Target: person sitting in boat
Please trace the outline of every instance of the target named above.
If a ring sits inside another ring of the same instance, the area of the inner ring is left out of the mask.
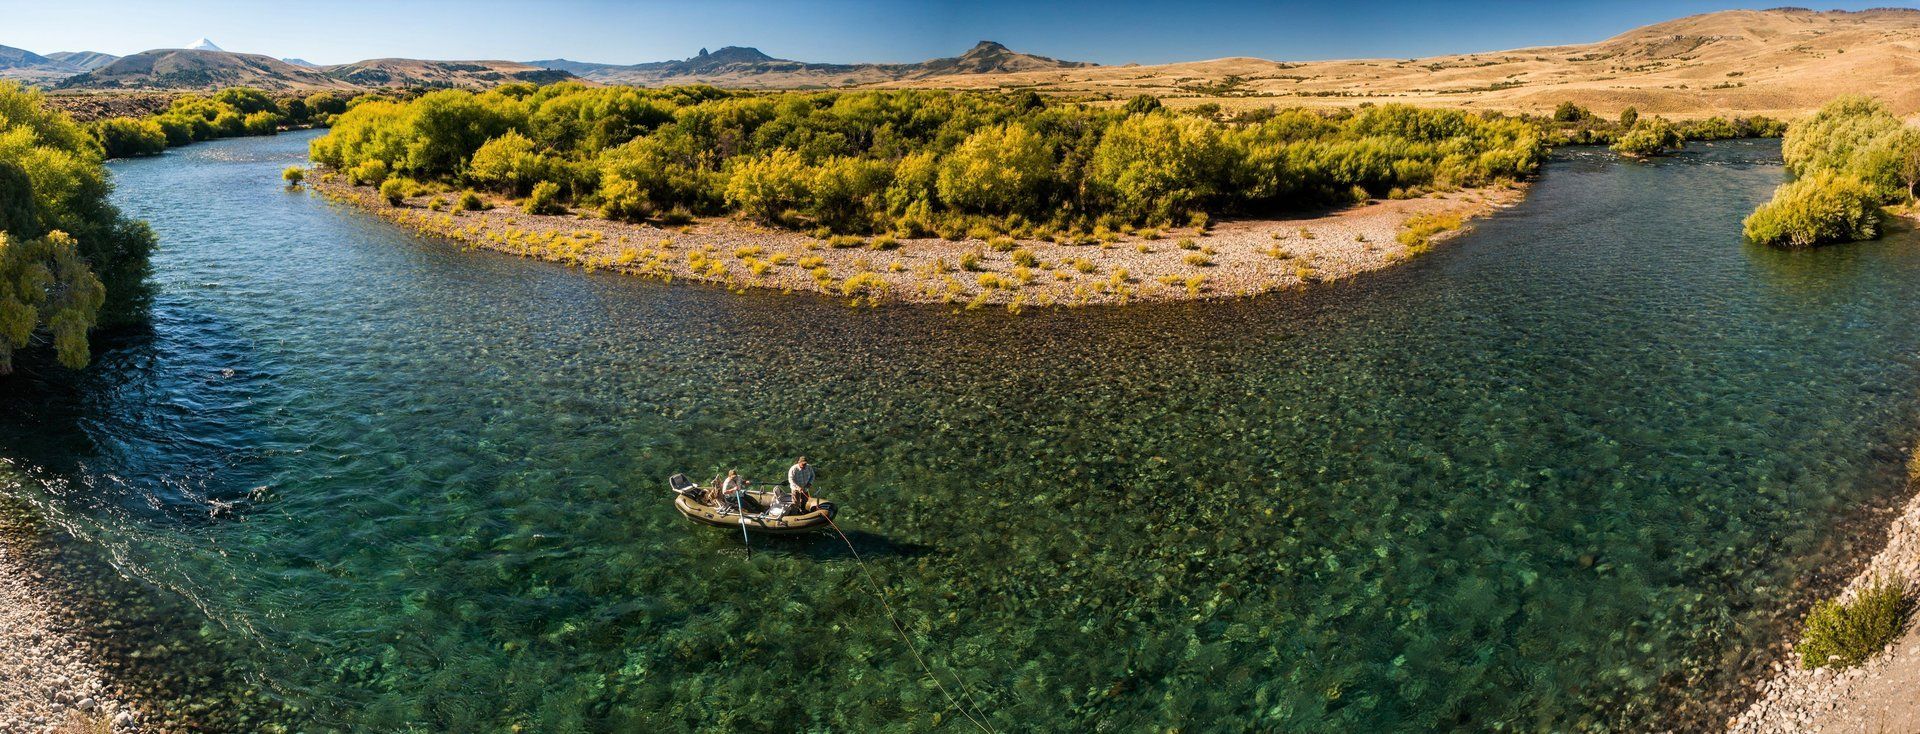
[[[731,507],[739,505],[742,501],[740,493],[744,491],[746,483],[744,479],[739,476],[736,470],[729,470],[725,478],[721,483],[716,494],[716,503],[724,506]]]
[[[816,472],[809,464],[807,457],[801,455],[788,472],[789,492],[791,496],[780,498],[782,503],[792,507],[794,512],[806,512],[810,502],[810,490]]]

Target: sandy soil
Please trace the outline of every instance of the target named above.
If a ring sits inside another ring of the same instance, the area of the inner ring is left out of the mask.
[[[1738,734],[1786,734],[1792,732],[1814,732],[1870,734],[1920,732],[1920,629],[1910,624],[1906,634],[1887,651],[1856,668],[1838,672],[1828,668],[1805,670],[1797,653],[1775,663],[1770,677],[1756,683],[1761,697],[1728,722],[1728,731]],[[1920,580],[1920,494],[1915,495],[1888,527],[1886,544],[1840,593],[1851,596],[1876,577],[1898,574],[1912,582]],[[1920,450],[1909,463],[1909,490],[1920,490]]]
[[[321,173],[309,179],[313,188],[330,199],[362,208],[420,232],[502,252],[646,276],[711,282],[729,287],[819,292],[869,303],[904,302],[1023,308],[1237,297],[1331,280],[1392,265],[1420,252],[1396,240],[1411,217],[1454,213],[1469,219],[1518,202],[1525,193],[1520,187],[1474,189],[1405,200],[1384,200],[1321,215],[1290,219],[1223,222],[1204,233],[1188,228],[1162,232],[1155,240],[1137,232],[1105,243],[1073,244],[1023,240],[998,250],[981,240],[907,239],[886,250],[860,244],[838,248],[802,233],[765,228],[729,219],[711,218],[674,228],[609,221],[584,215],[532,216],[501,199],[491,211],[453,213],[426,208],[432,197],[412,197],[399,207],[388,206],[370,188],[349,186],[338,176]],[[1464,228],[1433,237],[1436,242],[1461,233]],[[979,258],[971,270],[961,266],[968,256]]]

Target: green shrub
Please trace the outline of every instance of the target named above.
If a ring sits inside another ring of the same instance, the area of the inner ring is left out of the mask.
[[[1612,145],[1612,151],[1632,157],[1647,157],[1661,154],[1672,148],[1678,148],[1684,146],[1684,139],[1671,123],[1662,118],[1641,119]]]
[[[473,191],[469,190],[463,192],[455,201],[453,207],[454,211],[478,211],[491,209],[493,207]]]
[[[1754,241],[1796,247],[1873,238],[1879,233],[1879,205],[1910,197],[1920,182],[1920,130],[1908,127],[1881,102],[1864,96],[1842,96],[1827,103],[1813,116],[1788,128],[1781,147],[1787,170],[1796,180],[1777,189],[1772,200],[1758,208],[1745,222],[1746,235]],[[1746,122],[1751,128],[1765,124],[1777,127],[1779,122],[1761,118]]]
[[[1912,610],[1912,600],[1906,595],[1906,579],[1896,576],[1873,579],[1849,601],[1825,600],[1817,603],[1807,617],[1798,649],[1804,666],[1810,669],[1831,665],[1844,668],[1857,665],[1883,649],[1901,635]]]
[[[1744,221],[1744,236],[1757,243],[1789,247],[1808,247],[1820,244],[1871,239],[1879,234],[1881,192],[1856,175],[1823,172],[1779,186],[1771,200],[1754,211]]]
[[[675,206],[660,215],[660,221],[667,226],[680,226],[692,223],[695,219],[693,213],[683,206]]]
[[[591,202],[608,218],[639,221],[679,207],[699,215],[730,213],[757,221],[842,234],[965,237],[971,232],[1037,237],[1056,232],[1055,241],[1111,241],[1128,228],[1349,202],[1366,192],[1430,190],[1479,185],[1530,174],[1543,158],[1544,140],[1537,120],[1391,105],[1339,113],[1292,109],[1220,122],[1201,116],[1167,114],[1149,97],[1121,110],[1035,100],[1033,94],[915,91],[736,93],[701,87],[643,89],[557,84],[535,89],[519,84],[481,93],[443,89],[407,102],[363,97],[341,112],[327,113],[336,101],[308,98],[308,115],[335,115],[330,132],[310,144],[311,159],[373,185],[395,173],[432,183],[483,186],[519,195],[541,181],[554,183],[574,201]],[[168,111],[163,134],[196,139],[219,135],[234,108],[196,97]]]
[[[384,161],[375,159],[362,162],[348,171],[348,179],[350,184],[379,186],[390,176],[388,166]]]
[[[59,364],[76,369],[90,361],[88,331],[97,325],[134,323],[142,319],[149,290],[145,282],[153,239],[145,225],[125,219],[107,200],[113,185],[101,163],[102,149],[90,133],[66,114],[47,105],[43,96],[14,82],[0,81],[0,375],[10,372],[16,350],[50,343]]]
[[[305,175],[305,170],[298,166],[290,166],[283,170],[282,176],[283,180],[291,186],[298,186],[304,181]]]
[[[1130,99],[1123,107],[1124,112],[1129,115],[1148,114],[1163,109],[1163,105],[1157,97],[1145,94],[1141,94]]]
[[[536,183],[555,177],[554,165],[547,157],[537,152],[533,141],[513,129],[502,135],[494,138],[481,145],[471,158],[467,176],[482,187],[516,196],[527,194]]]
[[[995,213],[1037,213],[1037,205],[1044,201],[1044,188],[1050,183],[1055,165],[1051,148],[1044,138],[1018,123],[983,129],[972,134],[952,153],[941,160],[936,188],[941,200],[964,211]]]
[[[725,197],[727,203],[749,218],[768,223],[775,222],[781,213],[800,204],[806,195],[809,179],[804,161],[797,153],[789,150],[776,150],[768,155],[744,160],[735,166],[726,186]]]
[[[560,190],[558,184],[544,181],[534,185],[524,204],[525,211],[530,214],[543,215],[560,214],[566,211],[560,200]]]
[[[116,117],[94,123],[89,126],[89,131],[100,144],[109,158],[154,155],[164,152],[168,144],[168,137],[159,124],[148,120],[138,120],[128,117]]]
[[[1821,172],[1849,173],[1858,176],[1882,190],[1891,192],[1901,186],[1898,168],[1901,157],[1912,155],[1911,144],[1901,146],[1900,133],[1906,128],[1884,103],[1864,96],[1850,95],[1833,99],[1811,117],[1790,127],[1782,143],[1782,152],[1789,175],[1802,177]]]
[[[400,206],[408,196],[413,194],[415,187],[415,182],[409,178],[395,176],[385,179],[379,187],[379,192],[382,198],[391,206]]]
[[[886,294],[887,284],[883,277],[873,272],[861,272],[850,277],[840,285],[842,294],[856,299],[856,303],[861,299],[865,299],[870,303],[877,303]]]
[[[241,134],[253,136],[273,135],[277,133],[282,118],[276,113],[268,111],[259,111],[245,115],[241,125]]]

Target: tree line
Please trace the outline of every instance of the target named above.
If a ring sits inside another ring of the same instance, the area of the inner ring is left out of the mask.
[[[145,117],[120,116],[88,123],[87,128],[109,158],[156,155],[168,148],[211,139],[274,134],[284,126],[323,125],[346,110],[353,99],[330,92],[318,92],[305,97],[295,96],[276,98],[258,89],[236,87],[220,90],[209,95],[188,94],[174,99],[165,111]]]
[[[1791,127],[1782,142],[1782,153],[1790,181],[1777,189],[1770,201],[1757,208],[1744,222],[1746,237],[1761,243],[1798,247],[1875,238],[1879,233],[1883,206],[1913,202],[1916,186],[1920,186],[1920,129],[1906,126],[1882,101],[1852,94],[1829,102],[1810,118]]]
[[[1509,116],[1393,105],[1338,111],[1277,110],[1256,120],[1225,121],[1167,110],[1148,97],[1114,110],[1046,99],[1033,93],[989,94],[918,90],[746,93],[701,86],[655,89],[593,87],[564,83],[540,87],[516,83],[485,92],[437,91],[408,102],[373,100],[351,107],[310,147],[313,161],[345,173],[351,181],[401,193],[412,187],[471,187],[514,197],[538,197],[542,206],[585,208],[614,219],[676,221],[692,215],[733,214],[771,224],[855,233],[888,232],[911,236],[976,231],[1023,233],[1180,224],[1207,215],[1259,213],[1480,185],[1534,173],[1546,152],[1541,129],[1535,122]]]
[[[102,164],[106,153],[98,140],[64,113],[47,106],[41,93],[11,82],[0,82],[0,374],[11,373],[15,351],[44,341],[51,343],[61,364],[77,369],[90,361],[87,333],[96,326],[131,323],[142,319],[149,296],[146,279],[153,236],[145,224],[125,218],[108,200],[112,185]]]
[[[1630,157],[1641,158],[1659,155],[1684,147],[1685,142],[1745,138],[1776,138],[1784,135],[1788,127],[1784,121],[1764,116],[1730,118],[1718,116],[1694,120],[1670,121],[1658,116],[1645,117],[1634,107],[1626,107],[1616,119],[1605,118],[1571,102],[1563,102],[1555,110],[1550,120],[1544,122],[1550,131],[1549,138],[1553,144],[1586,145],[1609,145],[1614,151]]]

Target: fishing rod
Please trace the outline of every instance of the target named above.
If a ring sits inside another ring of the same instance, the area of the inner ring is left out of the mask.
[[[743,542],[747,558],[751,559],[751,550],[744,508],[745,482],[743,481],[741,487],[735,490],[736,500],[736,508],[739,513]]]

